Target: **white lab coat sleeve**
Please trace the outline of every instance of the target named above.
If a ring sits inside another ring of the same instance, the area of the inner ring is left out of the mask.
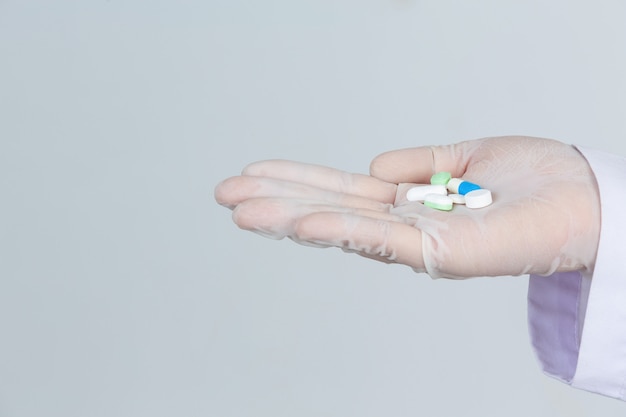
[[[531,275],[529,280],[528,307],[529,330],[533,347],[544,372],[575,387],[626,401],[626,241],[626,216],[624,212],[626,208],[626,158],[594,150],[577,147],[587,160],[596,178],[600,194],[601,208],[601,231],[594,271],[589,275],[578,272],[556,273],[547,277]]]

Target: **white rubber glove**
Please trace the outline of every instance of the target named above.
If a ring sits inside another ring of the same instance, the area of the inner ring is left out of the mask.
[[[545,275],[558,271],[583,270],[592,271],[599,239],[600,217],[599,195],[595,179],[586,161],[574,147],[552,140],[523,137],[502,137],[469,141],[449,146],[413,148],[385,153],[375,158],[370,167],[371,175],[351,174],[330,168],[281,160],[257,162],[246,167],[241,176],[229,178],[215,188],[215,197],[219,203],[233,209],[233,219],[239,227],[278,239],[288,237],[299,243],[316,246],[333,246],[384,262],[402,263],[433,277],[464,278],[478,276],[520,275],[531,273]],[[435,172],[450,171],[452,176],[465,179],[492,191],[494,203],[486,208],[474,209],[458,206],[448,213],[406,201],[405,193],[414,184],[427,184]]]

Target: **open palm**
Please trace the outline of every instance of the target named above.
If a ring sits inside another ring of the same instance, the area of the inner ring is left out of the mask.
[[[593,268],[600,227],[599,197],[594,177],[586,161],[575,148],[553,140],[524,137],[501,137],[469,141],[447,146],[411,148],[384,153],[371,162],[370,175],[352,174],[331,168],[283,160],[261,161],[247,166],[240,176],[229,178],[216,186],[215,197],[219,203],[233,209],[233,219],[238,226],[274,238],[288,237],[300,243],[315,246],[333,246],[384,262],[401,263],[436,277],[462,278],[480,276],[519,275],[528,273],[545,274],[561,271]],[[492,191],[495,203],[479,210],[457,205],[451,212],[442,212],[405,200],[406,191],[414,185],[428,183],[433,173],[447,170],[453,177],[464,178]]]

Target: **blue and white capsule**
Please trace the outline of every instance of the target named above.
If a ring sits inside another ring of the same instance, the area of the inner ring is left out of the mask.
[[[447,188],[450,193],[464,195],[472,191],[482,189],[479,185],[457,178],[451,178],[446,185]]]

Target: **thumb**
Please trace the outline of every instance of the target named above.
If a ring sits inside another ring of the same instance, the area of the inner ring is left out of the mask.
[[[441,146],[428,146],[402,149],[386,152],[374,158],[370,165],[370,175],[385,181],[393,183],[429,183],[431,177],[434,173],[443,171],[450,172],[453,177],[463,177],[472,154],[479,147],[483,140],[477,140],[461,142],[456,144]]]

